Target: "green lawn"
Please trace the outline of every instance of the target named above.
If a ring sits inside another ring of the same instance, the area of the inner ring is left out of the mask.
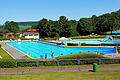
[[[0,80],[120,80],[120,76],[118,75],[120,75],[120,71],[107,71],[93,72],[83,71],[79,71],[81,72],[53,72],[39,73],[22,74],[0,74]]]
[[[25,26],[19,25],[20,31],[22,31],[28,28],[31,28],[31,26]]]
[[[0,55],[2,58],[3,59],[13,59],[8,53],[1,48],[0,49]]]

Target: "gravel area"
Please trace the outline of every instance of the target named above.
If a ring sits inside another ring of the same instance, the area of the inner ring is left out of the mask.
[[[18,74],[29,73],[33,73],[46,72],[58,72],[71,71],[92,71],[93,69],[93,67],[60,67],[56,68],[34,68],[20,69],[0,69],[0,74]],[[107,71],[116,70],[120,70],[120,66],[99,66],[98,69],[98,71]]]

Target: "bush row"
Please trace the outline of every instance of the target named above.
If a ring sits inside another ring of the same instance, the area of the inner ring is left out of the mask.
[[[56,37],[52,38],[48,37],[44,37],[46,38],[41,38],[38,40],[56,40],[60,38]]]
[[[99,45],[104,46],[120,46],[120,43],[108,43],[96,44],[91,44],[81,43],[81,46],[101,46]]]
[[[91,36],[87,35],[89,36],[82,36],[72,37],[69,38],[73,39],[85,39],[98,38],[102,38],[107,37],[105,35],[97,36]]]
[[[0,65],[1,63],[0,68],[6,68],[21,67],[31,67],[46,66],[58,66],[59,63],[59,66],[74,65],[86,65],[95,63],[99,64],[100,62],[99,63],[99,58],[97,59],[74,59],[76,60],[72,59],[71,60],[69,59],[68,59],[64,60],[66,59],[62,60],[64,59],[58,60],[51,60],[47,61],[33,60],[34,61],[29,60],[25,60],[23,62],[23,60],[15,62],[17,61],[14,60],[0,60]],[[112,59],[106,58],[108,59],[102,58],[101,60],[101,64],[120,64],[120,58],[118,59]]]
[[[15,67],[15,60],[2,59],[0,59],[0,68],[11,68]]]
[[[78,43],[67,43],[68,46],[78,46]]]
[[[91,44],[81,43],[81,46],[120,46],[120,43],[111,43],[107,44],[109,43],[96,44]],[[78,43],[67,43],[68,46],[78,46]]]
[[[0,41],[5,40],[11,40],[9,39],[15,40],[19,39],[24,40],[30,40],[28,38],[20,37],[0,37]]]
[[[93,53],[91,53],[83,52],[85,53],[81,52],[83,53],[74,54],[63,56],[59,56],[55,58],[55,60],[60,59],[80,59],[93,58],[97,58],[101,57],[102,58],[106,58],[104,56]]]

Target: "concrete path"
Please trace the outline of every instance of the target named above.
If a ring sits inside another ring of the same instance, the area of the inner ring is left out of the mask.
[[[28,58],[30,58],[26,55],[25,55],[19,51],[15,49],[10,46],[9,46],[2,42],[0,42],[0,43],[2,46],[1,47],[10,55],[15,59]]]
[[[20,73],[18,74],[29,73],[33,73],[46,72],[58,72],[71,71],[92,71],[93,69],[93,67],[60,67],[56,68],[33,68],[19,69],[0,69],[0,74],[17,74]],[[120,66],[99,66],[98,69],[98,71],[109,71],[116,70],[120,70]]]

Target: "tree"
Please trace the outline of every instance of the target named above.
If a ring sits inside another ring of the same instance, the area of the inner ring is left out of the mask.
[[[46,28],[48,23],[48,20],[44,18],[43,19],[39,21],[37,26],[36,29],[40,34],[40,36],[44,38],[45,37],[47,36],[46,32]]]
[[[109,32],[110,30],[112,35],[112,31],[120,26],[120,24],[119,20],[118,20],[114,18],[110,19],[108,19],[106,23],[106,24],[109,29]]]
[[[75,20],[70,20],[69,23],[71,27],[71,36],[79,36],[79,33],[77,31],[77,26],[78,22]]]
[[[92,19],[90,18],[81,18],[78,23],[77,28],[78,33],[81,35],[87,35],[95,31],[95,27],[93,25]]]
[[[67,18],[64,16],[60,16],[58,21],[59,29],[59,34],[62,38],[63,36],[66,37],[70,37],[71,35],[71,30],[72,32],[71,28],[70,23],[69,23]]]
[[[3,26],[6,32],[13,32],[14,33],[19,32],[19,27],[17,23],[13,21],[6,21],[4,25]]]

